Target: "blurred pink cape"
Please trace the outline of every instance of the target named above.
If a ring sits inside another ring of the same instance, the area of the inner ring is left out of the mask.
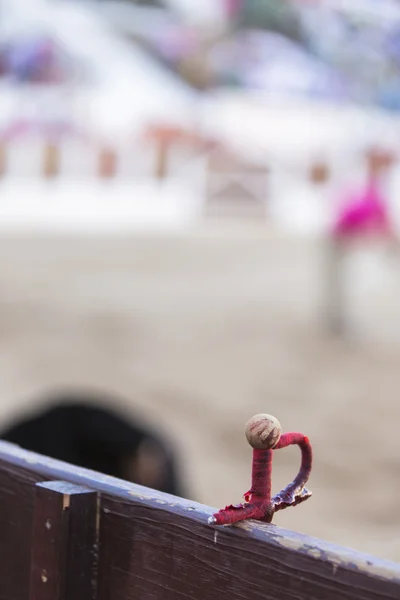
[[[389,216],[387,210],[385,200],[376,182],[372,180],[367,185],[365,189],[357,196],[348,197],[340,211],[333,228],[333,235],[336,237],[348,237],[354,235],[365,233],[374,233],[385,234],[389,233],[391,229]]]

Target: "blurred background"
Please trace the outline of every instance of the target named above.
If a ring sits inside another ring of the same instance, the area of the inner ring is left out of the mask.
[[[310,486],[314,494],[309,503],[277,514],[276,524],[387,558],[400,560],[400,435],[400,403],[400,256],[397,239],[400,223],[400,4],[399,0],[91,0],[0,0],[0,434],[52,405],[72,401],[114,411],[134,427],[154,432],[174,454],[181,487],[163,486],[215,507],[238,502],[250,483],[251,450],[244,437],[244,422],[259,411],[274,414],[285,429],[305,432],[314,444],[315,460]],[[275,453],[274,491],[292,481],[299,464],[299,452],[291,449]],[[132,480],[149,483],[159,454],[145,451],[141,478],[130,471]],[[53,438],[61,420],[42,423],[39,438]],[[90,414],[81,431],[89,446]],[[46,452],[61,453],[56,436]],[[98,447],[108,447],[104,432],[96,437]],[[69,424],[72,439],[76,421]]]

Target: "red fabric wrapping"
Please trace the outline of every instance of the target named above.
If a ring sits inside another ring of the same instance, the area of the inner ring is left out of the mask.
[[[283,434],[273,450],[253,450],[252,477],[252,485],[249,491],[244,496],[246,501],[242,504],[228,506],[213,515],[216,525],[226,525],[247,519],[255,519],[270,523],[276,511],[299,504],[309,498],[312,494],[304,487],[310,475],[312,464],[312,448],[307,436],[295,432]],[[292,483],[288,484],[282,491],[271,499],[271,484],[273,451],[286,447],[291,445],[299,445],[301,452],[301,463],[299,471]]]

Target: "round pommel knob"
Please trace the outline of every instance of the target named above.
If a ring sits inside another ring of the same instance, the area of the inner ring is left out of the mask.
[[[245,432],[248,443],[255,449],[273,449],[278,442],[281,436],[282,430],[280,423],[276,418],[268,414],[257,414],[248,421],[245,428]]]

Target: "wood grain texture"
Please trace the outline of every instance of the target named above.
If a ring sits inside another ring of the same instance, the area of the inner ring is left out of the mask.
[[[31,534],[35,491],[34,484],[41,479],[40,475],[26,471],[22,471],[2,462],[0,469],[0,600],[27,600],[29,585]]]
[[[21,544],[27,544],[24,528],[32,517],[32,482],[38,479],[60,479],[93,488],[101,492],[100,552],[99,561],[99,600],[157,600],[185,598],[192,600],[295,600],[383,600],[400,598],[400,565],[362,554],[270,525],[248,522],[225,528],[218,528],[207,525],[207,518],[216,510],[190,502],[24,451],[15,446],[0,441],[0,485],[8,479],[11,489],[0,488],[0,498],[19,492],[25,500],[17,507],[23,511],[21,525],[16,526],[20,512],[8,506],[7,519],[0,515],[0,526],[6,524],[9,534],[16,533]],[[26,550],[13,543],[7,565],[19,565],[26,569]],[[21,583],[13,595],[0,595],[1,600],[26,600]],[[0,562],[0,585],[7,579]]]
[[[61,481],[53,481],[36,484],[31,547],[31,562],[29,596],[29,600],[95,600],[97,596],[98,512],[97,493],[85,487]]]

